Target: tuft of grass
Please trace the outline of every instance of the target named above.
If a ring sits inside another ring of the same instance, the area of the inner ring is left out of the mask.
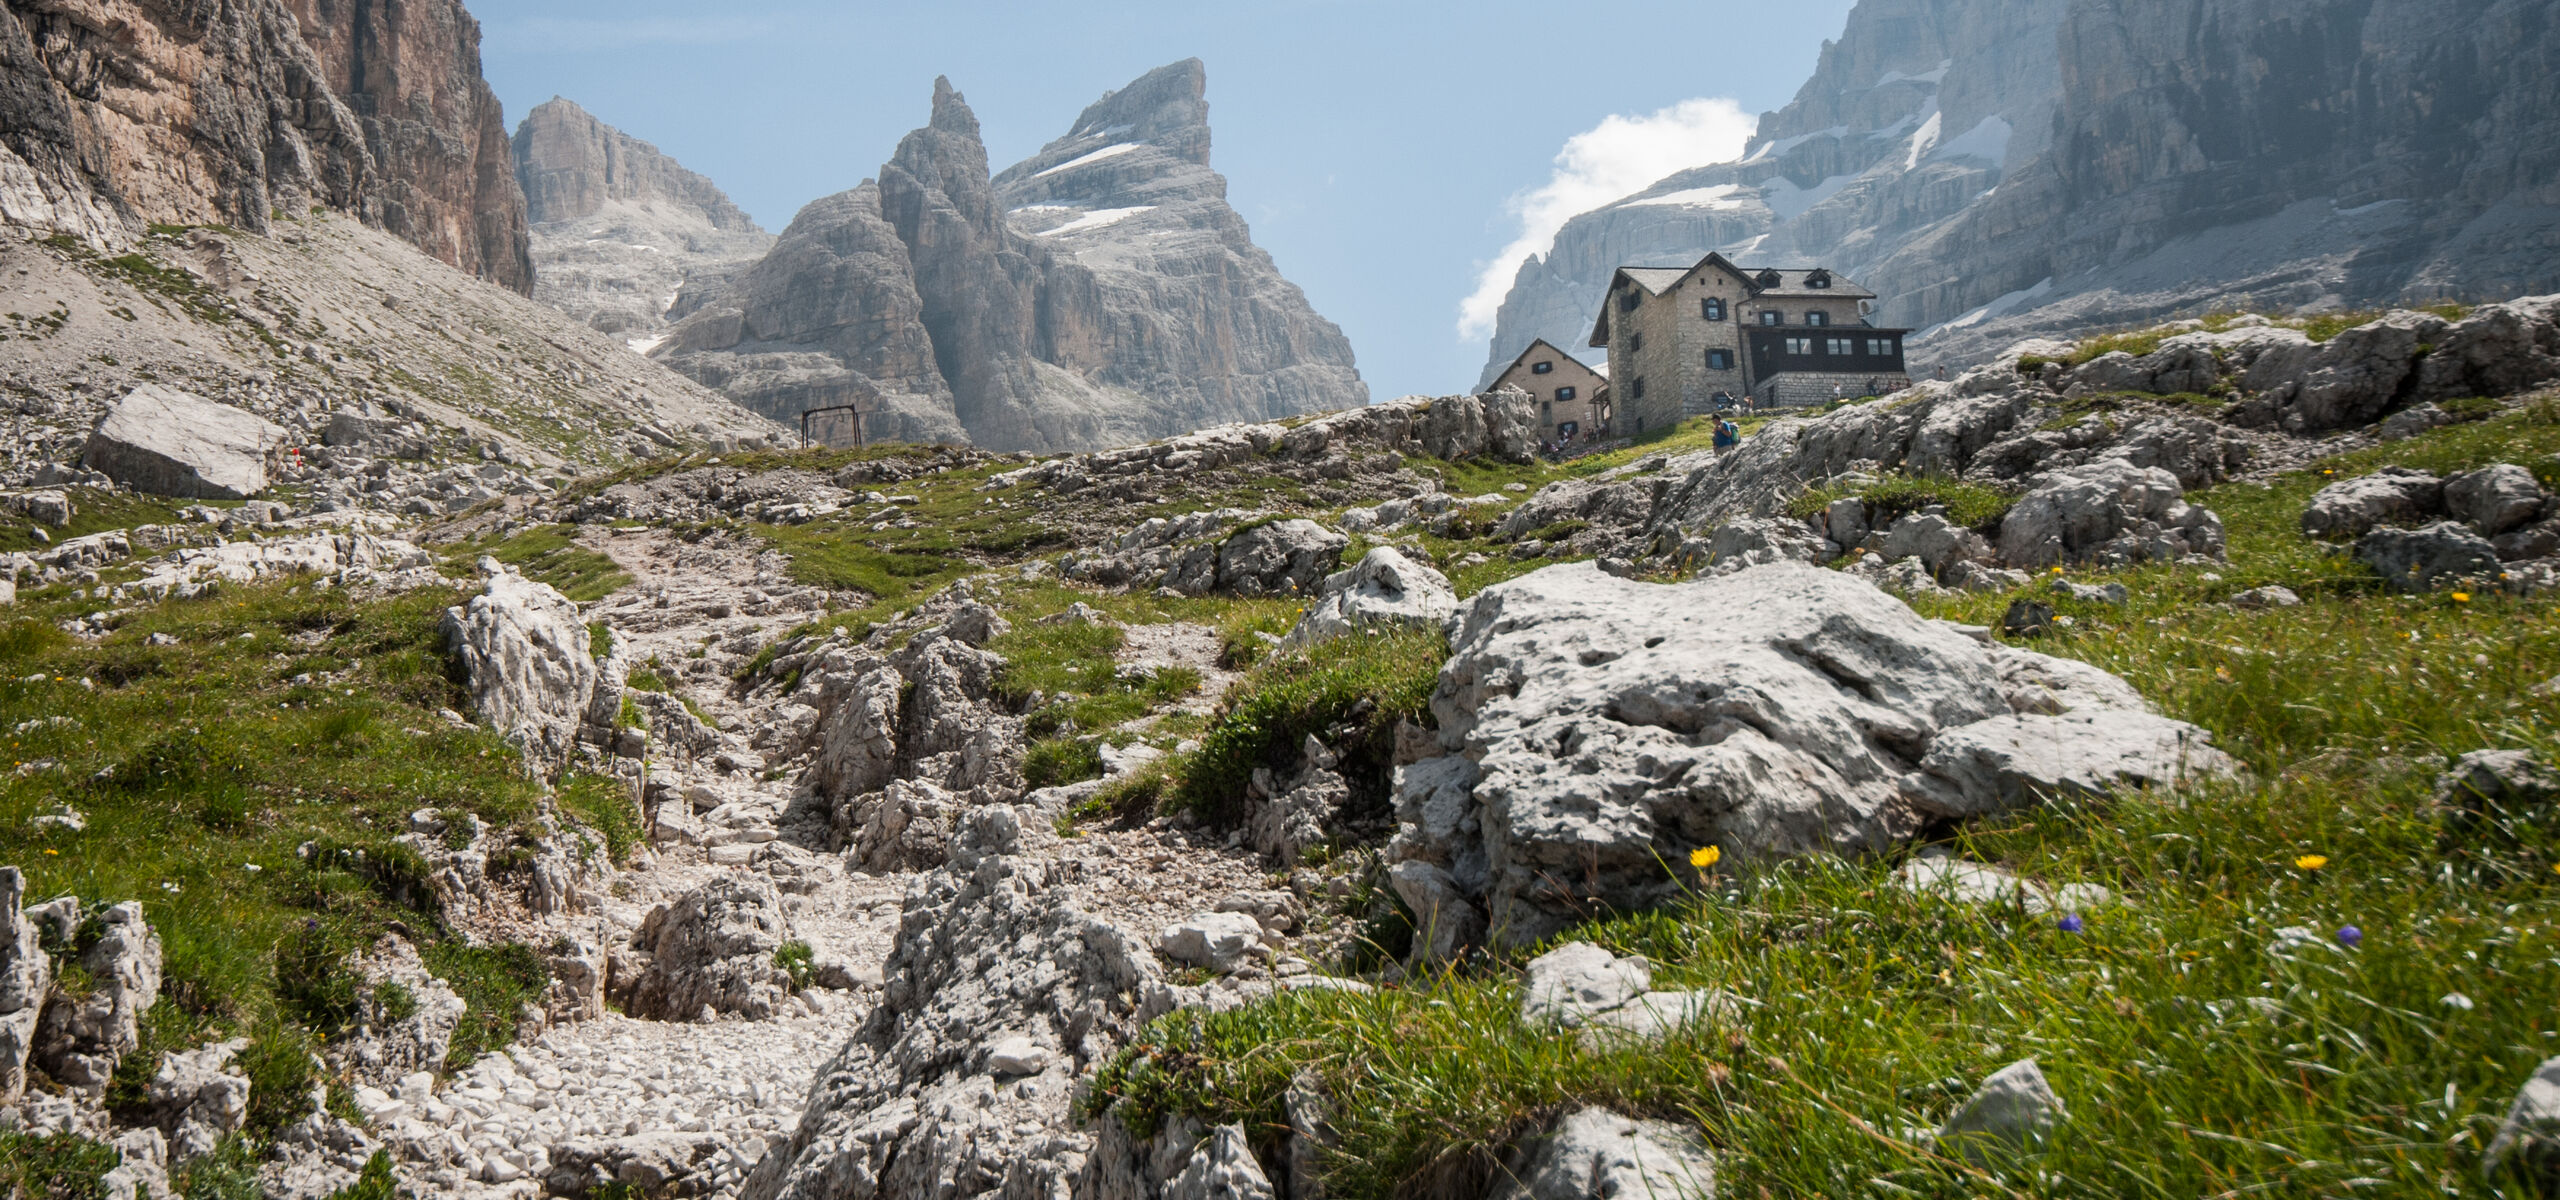
[[[102,1178],[122,1161],[115,1147],[72,1134],[34,1135],[13,1130],[0,1133],[0,1188],[11,1196],[39,1200],[104,1200],[107,1192]]]
[[[1192,811],[1220,824],[1239,820],[1248,780],[1256,767],[1282,768],[1294,763],[1307,736],[1319,737],[1345,762],[1344,775],[1354,782],[1354,803],[1380,804],[1392,757],[1394,728],[1400,719],[1423,719],[1441,666],[1447,660],[1447,643],[1439,631],[1397,631],[1338,638],[1266,663],[1231,690],[1200,739],[1201,746],[1177,767],[1179,782],[1165,799],[1167,807]]]
[[[387,1151],[378,1149],[366,1162],[356,1180],[332,1193],[326,1200],[395,1200],[403,1194],[398,1186],[392,1161]]]
[[[810,943],[794,940],[785,942],[778,947],[772,958],[773,965],[782,970],[789,976],[795,989],[805,989],[812,983],[814,968],[814,953]]]
[[[1063,735],[1034,742],[1026,750],[1021,769],[1027,788],[1036,789],[1065,785],[1101,777],[1104,771],[1098,740]]]
[[[645,833],[628,785],[609,777],[574,772],[562,780],[557,791],[557,801],[563,812],[604,837],[608,856],[617,865],[628,863],[631,852],[639,846]]]
[[[456,941],[440,941],[423,948],[423,957],[432,973],[452,986],[466,1003],[466,1013],[454,1033],[444,1065],[447,1071],[464,1070],[484,1054],[500,1049],[514,1042],[520,1007],[539,998],[550,981],[549,967],[531,947],[513,943],[489,946],[469,946]]]
[[[1891,475],[1869,484],[1840,483],[1809,490],[1787,503],[1785,514],[1800,519],[1812,518],[1838,499],[1856,496],[1868,503],[1871,524],[1881,528],[1902,516],[1935,505],[1945,506],[1951,522],[1971,529],[1993,526],[2015,503],[2016,495],[1995,487],[1946,477]]]
[[[465,574],[478,557],[486,554],[521,571],[529,578],[552,585],[570,599],[582,603],[599,600],[633,581],[610,557],[578,544],[576,526],[556,525],[524,530],[504,540],[488,539],[459,543],[447,559],[454,571]],[[599,648],[594,652],[600,658],[606,650]]]

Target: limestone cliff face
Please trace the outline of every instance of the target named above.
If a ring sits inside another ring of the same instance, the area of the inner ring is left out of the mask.
[[[1225,182],[1210,169],[1204,74],[1197,60],[1158,70],[1086,110],[1069,134],[1024,163],[992,177],[974,114],[946,81],[937,81],[930,123],[904,138],[877,180],[804,209],[767,257],[726,285],[690,287],[673,310],[680,322],[660,355],[679,369],[778,420],[819,405],[857,402],[886,414],[864,421],[869,436],[968,441],[1001,449],[1086,449],[1138,441],[1212,424],[1360,405],[1368,399],[1346,340],[1280,274],[1224,199]]]
[[[2135,322],[2220,305],[2337,307],[2434,296],[2496,297],[2560,287],[2560,21],[2531,0],[1861,0],[1796,101],[1763,120],[1743,159],[1681,174],[1567,224],[1549,255],[1525,265],[1505,305],[1486,370],[1495,372],[1534,337],[1582,333],[1615,265],[1686,263],[1713,249],[1746,261],[1840,266],[1881,295],[1878,322],[1925,328],[1914,358],[1967,361],[2026,333]]]
[[[322,206],[351,212],[458,267],[521,292],[532,284],[522,200],[514,181],[498,104],[480,75],[477,25],[455,0],[242,0],[221,4],[166,4],[141,0],[6,0],[0,3],[0,221],[108,245],[126,244],[147,223],[221,223],[265,233],[275,212]]]
[[[599,120],[568,100],[556,98],[533,109],[519,126],[512,143],[517,178],[526,197],[537,280],[533,296],[641,350],[652,348],[667,326],[666,313],[689,280],[726,277],[765,255],[776,241],[712,183],[651,146]]]

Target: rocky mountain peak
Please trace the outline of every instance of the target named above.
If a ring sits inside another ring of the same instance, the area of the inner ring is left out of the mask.
[[[1067,136],[1043,150],[1087,142],[1098,144],[1145,142],[1205,168],[1211,162],[1205,63],[1195,57],[1152,70],[1124,87],[1108,93],[1083,111]]]
[[[785,421],[812,407],[862,402],[869,437],[964,438],[994,448],[1069,449],[1119,445],[1211,425],[1361,405],[1368,400],[1346,341],[1278,271],[1225,200],[1225,181],[1209,168],[1205,68],[1191,59],[1150,72],[1086,108],[1065,137],[992,177],[975,115],[946,78],[936,80],[930,123],[906,136],[872,185],[816,202],[796,218],[773,253],[726,290],[688,288],[666,360],[754,410]]]
[[[529,220],[537,226],[592,217],[613,201],[633,201],[689,208],[714,230],[762,234],[762,230],[710,180],[683,167],[653,146],[601,121],[573,102],[557,96],[532,110],[519,125],[512,143],[517,175],[526,197]]]
[[[529,112],[512,139],[515,172],[531,216],[531,250],[539,271],[534,297],[637,349],[654,348],[676,300],[686,287],[724,278],[763,255],[775,241],[714,184],[649,144],[607,124],[567,99],[556,97]]]

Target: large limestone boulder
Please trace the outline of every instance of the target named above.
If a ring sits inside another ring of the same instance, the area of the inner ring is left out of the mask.
[[[2356,539],[2380,525],[2411,522],[2444,512],[2444,482],[2432,474],[2403,467],[2385,467],[2371,474],[2329,484],[2314,495],[2300,522],[2305,536],[2330,540]]]
[[[386,933],[353,967],[367,982],[359,1027],[332,1052],[359,1080],[391,1091],[402,1078],[418,1071],[441,1071],[454,1034],[467,1010],[467,1004],[452,987],[431,973],[414,947],[399,935]]]
[[[2481,1168],[2484,1178],[2495,1179],[2498,1173],[2511,1167],[2544,1187],[2560,1185],[2560,1056],[2545,1060],[2520,1087],[2497,1133],[2482,1155]]]
[[[673,1020],[691,1020],[706,1010],[761,1019],[774,1015],[792,987],[788,973],[774,963],[775,952],[792,936],[778,893],[758,875],[732,874],[719,877],[668,906],[651,911],[633,941],[651,955],[634,984],[628,1009],[635,1015]]]
[[[1485,910],[1494,939],[1516,945],[1554,933],[1595,910],[1649,908],[1695,885],[1672,874],[1698,846],[1720,846],[1726,871],[1787,855],[1876,853],[1901,844],[1930,819],[2001,811],[2060,794],[2174,782],[2231,769],[2199,730],[2143,713],[2127,688],[2094,669],[1975,640],[1844,574],[1785,563],[1670,586],[1613,578],[1584,563],[1551,567],[1488,589],[1462,607],[1432,705],[1445,755],[1399,768],[1392,861],[1425,863]]]
[[[268,489],[267,453],[286,442],[288,432],[256,414],[158,384],[143,384],[111,408],[91,436],[82,457],[83,465],[104,473],[124,485],[149,494],[204,499],[245,500]]]
[[[554,769],[569,759],[582,729],[592,725],[597,712],[618,712],[621,686],[594,658],[591,636],[574,604],[550,585],[530,580],[490,558],[480,560],[485,588],[465,605],[449,609],[442,628],[449,648],[460,659],[481,718],[523,746],[528,760]]]
[[[2501,575],[2501,565],[2494,546],[2467,527],[2456,522],[2441,521],[2417,529],[2375,528],[2356,542],[2355,556],[2381,575],[2387,587],[2395,591],[2420,592],[2464,582],[2487,583]]]
[[[2103,459],[2081,466],[2053,471],[2037,478],[2000,523],[1998,555],[2007,566],[2031,568],[2076,563],[2118,564],[2181,559],[2191,554],[2221,558],[2225,545],[2220,520],[2208,510],[2186,503],[2177,477],[2165,469],[2137,467],[2121,459]]]
[[[2531,470],[2511,463],[2497,463],[2444,480],[2444,498],[2447,511],[2491,539],[2530,523],[2544,515],[2547,498]]]
[[[1390,546],[1370,550],[1357,565],[1326,577],[1316,599],[1284,639],[1284,646],[1300,647],[1366,629],[1412,628],[1438,629],[1457,606],[1457,596],[1444,574],[1417,563]]]

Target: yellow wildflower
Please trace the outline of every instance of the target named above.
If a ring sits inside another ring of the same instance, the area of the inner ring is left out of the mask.
[[[2298,869],[2308,872],[2316,872],[2325,867],[2329,861],[2325,856],[2316,854],[2307,854],[2296,858],[2293,863]]]
[[[1710,867],[1717,863],[1721,857],[1720,847],[1710,845],[1694,850],[1690,856],[1690,861],[1693,868],[1704,869]]]
[[[2467,603],[2471,598],[2469,593],[2457,591],[2450,593],[2451,599],[2458,603]]]

